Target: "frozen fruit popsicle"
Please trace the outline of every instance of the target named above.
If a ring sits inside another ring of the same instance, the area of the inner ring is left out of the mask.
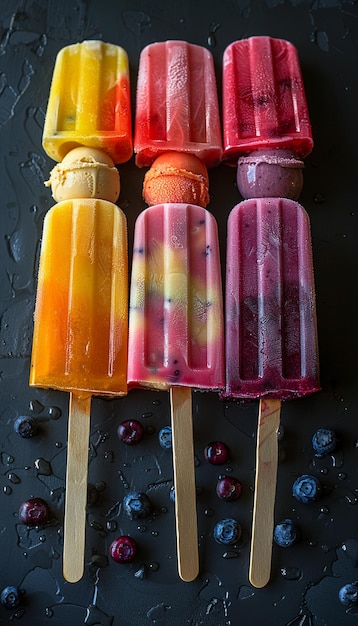
[[[125,50],[116,45],[95,40],[90,40],[65,47],[58,52],[54,69],[43,133],[43,147],[47,154],[56,161],[61,161],[71,149],[80,146],[100,149],[109,154],[115,164],[126,162],[132,156],[132,138],[128,58]]]
[[[119,47],[97,41],[86,41],[60,50],[56,61],[43,134],[43,146],[49,156],[61,162],[51,171],[50,183],[54,199],[60,202],[50,210],[45,219],[41,252],[35,313],[30,385],[70,391],[68,431],[63,571],[67,581],[76,582],[83,574],[84,560],[91,395],[120,396],[127,394],[128,292],[127,218],[115,204],[120,191],[119,174],[115,164],[126,161],[132,155],[131,122],[129,100],[128,64],[126,53]]]
[[[293,200],[274,198],[256,198],[243,201],[230,212],[228,223],[226,290],[226,397],[243,399],[270,398],[285,400],[310,394],[319,389],[315,294],[309,217],[303,207]]]
[[[304,209],[296,202],[302,187],[302,158],[310,152],[313,146],[309,117],[297,51],[290,42],[268,37],[255,37],[232,43],[224,53],[223,79],[224,153],[229,163],[238,163],[237,181],[239,190],[246,200],[233,208],[228,221],[226,292],[226,389],[223,396],[227,398],[260,399],[257,441],[255,490],[249,578],[254,587],[262,587],[268,582],[270,574],[278,452],[277,433],[279,426],[281,400],[303,396],[319,390],[319,373],[314,283],[309,219]]]
[[[204,47],[177,40],[170,40],[151,44],[141,52],[138,76],[134,144],[137,166],[150,166],[155,158],[164,152],[170,151],[185,152],[195,155],[208,166],[216,165],[222,157],[222,143],[217,90],[212,54]]]
[[[174,386],[191,387],[209,390],[220,390],[224,384],[223,361],[223,331],[221,277],[216,219],[206,210],[196,205],[177,203],[154,205],[141,213],[137,219],[135,227],[130,301],[128,387],[140,386],[161,389],[169,389]]]
[[[196,503],[192,430],[191,388],[206,390],[222,390],[224,383],[224,361],[222,291],[217,226],[215,218],[205,209],[196,205],[180,203],[170,203],[151,206],[140,214],[135,225],[130,304],[128,379],[129,387],[145,387],[170,390],[172,414],[174,475],[179,575],[184,580],[191,581],[198,575],[198,552],[196,522]]]
[[[313,147],[313,142],[310,121],[297,49],[289,41],[263,36],[259,36],[233,42],[225,50],[223,60],[223,118],[224,158],[236,163],[240,156],[261,149],[288,149],[297,156],[304,157],[310,153]]]
[[[139,386],[170,390],[172,425],[177,547],[179,576],[187,582],[196,578],[199,570],[191,388],[218,389],[224,384],[223,335],[221,284],[216,221],[205,209],[209,201],[207,166],[218,164],[222,154],[222,144],[216,84],[212,54],[204,48],[181,41],[168,41],[149,45],[142,51],[139,65],[134,146],[137,166],[152,166],[145,176],[142,197],[152,206],[139,216],[135,230],[130,310],[128,387]]]
[[[64,200],[50,209],[45,218],[43,232],[36,302],[30,385],[98,395],[125,395],[127,390],[126,373],[127,351],[127,246],[126,219],[123,213],[115,204],[102,200],[87,199]]]
[[[278,196],[297,200],[302,189],[304,164],[302,159],[310,153],[313,147],[312,132],[297,49],[289,41],[263,36],[259,36],[234,42],[228,46],[224,53],[223,66],[223,114],[224,158],[229,164],[238,165],[237,174],[237,183],[239,191],[244,198]]]

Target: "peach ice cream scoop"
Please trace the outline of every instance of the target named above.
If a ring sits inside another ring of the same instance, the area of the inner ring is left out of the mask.
[[[120,187],[120,180],[119,173],[110,156],[101,150],[85,147],[79,147],[70,151],[64,158],[62,162],[57,164],[51,171],[49,181],[44,182],[46,186],[51,186],[53,198],[58,202],[65,200],[80,198],[96,198],[105,200],[115,203],[119,197]]]
[[[209,185],[209,181],[207,169],[203,162],[196,156],[185,153],[167,152],[157,157],[148,171],[145,176],[143,186],[143,197],[147,204],[151,206],[163,203],[180,203],[193,204],[205,208],[210,200],[208,189]]]

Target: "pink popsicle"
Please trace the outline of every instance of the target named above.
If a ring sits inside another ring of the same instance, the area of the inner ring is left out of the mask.
[[[222,154],[222,141],[215,73],[212,54],[204,47],[177,40],[171,40],[151,44],[142,50],[138,73],[134,146],[136,163],[139,167],[151,165],[153,161],[159,154],[169,151],[186,152],[196,155],[208,166],[216,165],[220,161]]]

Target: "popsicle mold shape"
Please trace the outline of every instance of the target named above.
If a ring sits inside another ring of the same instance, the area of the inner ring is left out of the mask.
[[[222,389],[224,385],[224,365],[222,291],[217,226],[215,218],[204,208],[189,204],[173,203],[152,206],[142,212],[137,219],[135,228],[130,303],[128,377],[129,388],[138,386],[165,389],[175,386],[212,390]]]
[[[319,390],[319,376],[314,279],[309,218],[302,206],[290,199],[261,198],[242,201],[231,211],[228,222],[226,302],[226,389],[223,397],[247,399],[274,398],[282,400],[303,396]]]
[[[259,36],[233,42],[225,50],[223,60],[223,130],[224,158],[236,165],[239,156],[250,153],[254,150],[272,148],[283,148],[290,149],[292,153],[303,158],[309,154],[313,147],[312,133],[301,70],[297,51],[293,44],[285,40]]]
[[[110,156],[115,164],[123,163],[130,159],[133,150],[132,143],[130,92],[128,58],[125,50],[118,46],[100,41],[93,40],[78,43],[62,48],[57,55],[53,75],[43,133],[43,148],[50,157],[56,161],[61,161],[69,151],[78,146],[85,146],[102,150]]]
[[[127,371],[128,287],[127,236],[126,218],[118,207],[108,201],[89,199],[65,200],[52,208],[45,216],[39,271],[34,323],[34,331],[30,380],[31,386],[89,393],[99,395],[125,395],[127,391],[126,375]]]
[[[137,167],[150,166],[156,157],[166,151],[188,152],[197,156],[209,167],[218,164],[222,155],[222,142],[216,82],[212,54],[204,47],[177,40],[171,40],[151,44],[142,50],[138,72],[134,144]]]

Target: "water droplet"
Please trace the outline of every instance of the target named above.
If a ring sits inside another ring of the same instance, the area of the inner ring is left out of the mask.
[[[239,557],[239,553],[234,551],[227,551],[229,552],[224,552],[222,556],[225,559],[230,559]]]
[[[340,472],[338,475],[338,479],[341,480],[345,480],[347,478],[347,474],[344,472]]]
[[[112,451],[105,451],[104,454],[104,459],[109,462],[112,463],[114,460],[114,452]]]
[[[44,410],[44,406],[37,400],[31,400],[29,403],[29,408],[31,412],[35,413],[39,413],[43,411]]]
[[[44,542],[46,541],[46,537],[45,535],[41,535],[40,537],[39,535],[39,541],[43,543]]]
[[[51,607],[46,607],[45,609],[45,613],[46,617],[50,618],[53,617],[54,613]]]
[[[59,407],[52,406],[48,408],[48,415],[51,419],[55,420],[59,419],[62,413]]]
[[[6,495],[11,495],[12,492],[12,488],[9,486],[4,486],[3,489],[3,493]]]
[[[157,531],[151,531],[151,535],[155,537],[159,536],[159,532]]]
[[[38,474],[49,476],[52,474],[52,468],[50,462],[40,457],[34,461],[34,465],[37,470]]]
[[[148,412],[150,411],[142,413],[142,418],[149,418],[153,416],[153,412]]]
[[[137,528],[137,530],[142,533],[143,533],[147,531],[147,527],[144,525],[139,525]]]
[[[313,199],[315,203],[320,204],[324,203],[326,200],[325,196],[321,193],[320,194],[319,192],[315,194]]]
[[[160,567],[158,562],[154,562],[149,564],[149,567],[151,571],[157,571],[159,568]]]
[[[20,479],[15,473],[11,472],[8,475],[8,479],[14,484],[18,484],[20,483]]]
[[[151,403],[155,406],[159,406],[161,405],[161,401],[157,400],[155,400]]]
[[[14,457],[9,454],[5,453],[1,453],[1,463],[6,466],[11,465],[14,461]]]
[[[298,580],[302,578],[303,574],[302,570],[300,568],[292,567],[284,567],[279,571],[281,571],[281,575],[287,580]]]
[[[108,531],[113,532],[117,529],[118,525],[116,521],[114,520],[110,520],[106,522],[106,527]]]
[[[206,508],[208,509],[205,509],[204,514],[205,515],[208,517],[212,517],[213,516],[215,512],[214,509],[210,508]]]
[[[56,442],[55,445],[56,448],[62,448],[63,445],[62,442]]]

